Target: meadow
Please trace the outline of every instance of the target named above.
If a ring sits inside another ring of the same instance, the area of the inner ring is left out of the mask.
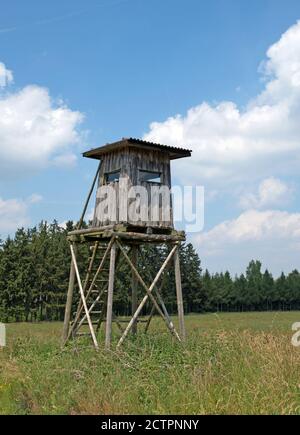
[[[266,313],[235,313],[192,315],[186,317],[188,340],[184,346],[174,342],[159,319],[155,318],[147,335],[141,333],[135,338],[131,337],[117,353],[113,346],[110,352],[100,350],[97,354],[86,340],[70,343],[64,350],[60,348],[61,323],[15,323],[7,325],[7,347],[0,350],[0,414],[300,414],[300,349],[291,345],[292,323],[300,320],[300,312],[270,312]]]

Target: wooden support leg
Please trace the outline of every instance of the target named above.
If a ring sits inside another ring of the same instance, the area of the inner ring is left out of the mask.
[[[137,294],[138,282],[135,274],[132,270],[132,316],[133,316],[137,309],[138,303],[137,298]],[[137,257],[138,249],[135,245],[132,248],[132,254],[131,259],[132,263],[136,268],[137,266]],[[132,329],[132,334],[136,336],[137,330],[137,322],[136,320],[133,324]]]
[[[65,311],[64,321],[62,339],[62,346],[64,346],[65,345],[68,338],[69,328],[71,316],[72,308],[73,296],[75,280],[75,267],[73,262],[71,259],[71,262],[69,280],[68,290]]]
[[[182,288],[181,279],[180,264],[179,251],[179,247],[178,247],[174,255],[175,275],[176,288],[177,302],[178,313],[179,323],[179,330],[182,341],[185,341],[186,337],[185,325],[184,320],[184,312],[183,303]]]
[[[116,249],[116,245],[114,242],[111,249],[110,259],[109,278],[107,301],[106,327],[105,347],[108,351],[110,348],[111,341],[112,325],[112,313],[113,299],[114,283],[115,265]]]
[[[104,320],[105,316],[105,312],[107,309],[107,299],[105,303],[103,306],[102,312],[99,318],[99,320],[96,329],[96,333],[98,333]],[[120,250],[117,250],[115,262],[115,274],[118,269],[120,265],[120,260],[119,262],[120,256]],[[113,311],[112,312],[112,317],[113,319],[116,318],[116,317]],[[119,329],[121,330],[120,327]]]

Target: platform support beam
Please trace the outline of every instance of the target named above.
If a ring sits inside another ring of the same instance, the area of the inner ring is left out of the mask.
[[[135,273],[132,270],[132,285],[131,283],[132,289],[132,316],[133,316],[137,309],[138,305],[137,295],[138,283]],[[133,245],[132,250],[131,261],[135,268],[137,267],[137,261],[138,247]],[[137,322],[136,320],[133,324],[132,329],[132,334],[136,336],[137,330]]]
[[[180,336],[183,342],[186,340],[186,335],[184,319],[184,313],[183,298],[182,293],[181,274],[180,267],[179,248],[179,244],[174,255],[175,277],[176,288],[177,304],[178,311],[179,327]]]
[[[62,339],[62,346],[64,346],[68,338],[70,322],[72,311],[73,295],[74,291],[75,279],[75,269],[73,261],[71,263],[70,270],[69,281],[67,297],[64,320]]]
[[[113,243],[110,254],[109,280],[108,287],[107,304],[106,323],[106,327],[105,346],[106,350],[109,350],[110,348],[111,343],[112,325],[113,312],[112,311],[113,302],[114,282],[115,269],[116,249],[116,243]]]

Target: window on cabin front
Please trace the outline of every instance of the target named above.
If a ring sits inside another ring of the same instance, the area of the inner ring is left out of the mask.
[[[154,172],[150,171],[140,170],[139,173],[140,178],[140,182],[160,183],[161,183],[161,173],[159,172]]]
[[[105,173],[105,183],[107,184],[119,181],[120,175],[120,170],[116,170],[118,171],[114,171],[107,173]]]

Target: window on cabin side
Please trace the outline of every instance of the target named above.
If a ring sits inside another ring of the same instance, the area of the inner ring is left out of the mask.
[[[139,173],[140,178],[140,182],[146,182],[157,183],[161,183],[161,173],[159,172],[154,172],[150,171],[140,170]]]
[[[116,170],[118,171],[108,172],[110,173],[105,173],[105,182],[106,184],[115,182],[119,181],[120,175],[120,170]]]

